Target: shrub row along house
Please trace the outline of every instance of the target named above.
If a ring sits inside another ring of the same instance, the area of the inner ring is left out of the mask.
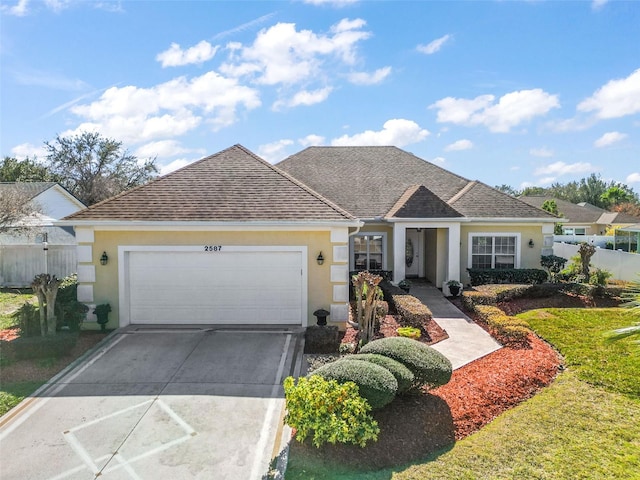
[[[78,245],[78,299],[89,304],[111,303],[113,309],[109,325],[181,323],[307,325],[314,321],[313,312],[321,308],[329,310],[329,323],[342,324],[348,316],[349,272],[366,269],[391,271],[395,283],[407,277],[422,277],[441,287],[449,280],[468,281],[466,268],[538,268],[542,251],[552,247],[554,216],[477,181],[470,181],[395,147],[310,147],[273,166],[238,144],[172,173],[67,217],[59,225],[74,226]]]

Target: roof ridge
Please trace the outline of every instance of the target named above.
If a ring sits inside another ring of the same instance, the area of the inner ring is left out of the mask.
[[[468,181],[468,183],[457,193],[446,202],[450,206],[458,200],[468,192],[471,188],[477,184],[478,184],[478,181],[474,180],[472,181]]]

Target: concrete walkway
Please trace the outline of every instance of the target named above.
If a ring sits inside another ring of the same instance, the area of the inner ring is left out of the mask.
[[[488,333],[474,322],[454,305],[446,299],[440,290],[427,283],[414,282],[411,288],[410,294],[416,297],[430,309],[433,315],[433,319],[448,333],[449,338],[434,345],[434,348],[446,356],[452,363],[454,370],[501,348],[500,344],[493,339]]]

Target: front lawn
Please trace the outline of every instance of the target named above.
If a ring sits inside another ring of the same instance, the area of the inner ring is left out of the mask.
[[[634,321],[627,310],[619,308],[607,309],[552,309],[534,310],[520,314],[518,317],[525,319],[539,335],[558,348],[565,357],[568,368],[576,371],[579,378],[595,386],[599,386],[611,391],[622,393],[636,399],[640,399],[640,348],[633,345],[631,338],[613,342],[607,341],[606,334],[615,329],[631,325]]]
[[[15,324],[15,319],[10,315],[23,305],[26,301],[33,301],[34,304],[37,303],[37,299],[32,293],[31,289],[0,289],[0,330],[8,328]]]
[[[548,387],[524,403],[501,415],[478,432],[458,442],[449,450],[433,455],[411,465],[372,472],[349,470],[329,459],[303,455],[304,449],[292,448],[286,478],[315,480],[332,479],[412,480],[433,479],[517,479],[526,478],[549,479],[640,479],[640,350],[629,341],[606,343],[604,332],[629,324],[629,318],[624,310],[614,309],[560,309],[538,310],[523,315],[535,331],[555,345],[564,356],[569,369]]]

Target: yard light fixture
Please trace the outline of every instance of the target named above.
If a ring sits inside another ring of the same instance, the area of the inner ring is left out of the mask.
[[[101,255],[100,260],[101,265],[106,265],[108,262],[108,256],[106,252],[106,251]]]
[[[324,258],[322,253],[321,250],[317,257],[317,261],[318,265],[323,265],[324,261]]]
[[[528,243],[528,245],[531,249],[532,248],[534,247],[534,243],[533,239],[530,239]]]

